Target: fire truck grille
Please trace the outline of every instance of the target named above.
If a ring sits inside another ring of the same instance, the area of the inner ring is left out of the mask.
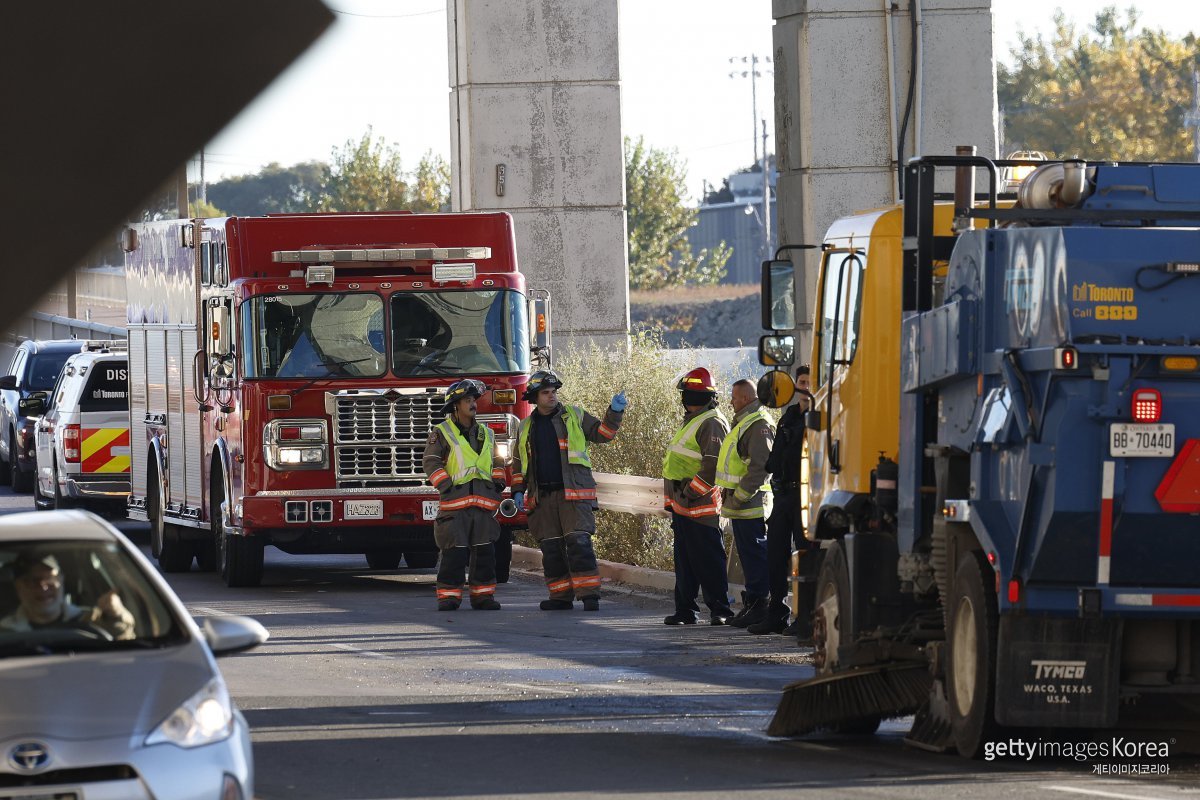
[[[365,393],[360,394],[338,395],[336,401],[335,453],[338,485],[346,487],[417,485],[425,482],[421,459],[430,429],[439,419],[437,415],[443,404],[441,393],[404,394]]]

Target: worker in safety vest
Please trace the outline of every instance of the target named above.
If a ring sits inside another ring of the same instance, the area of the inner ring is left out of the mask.
[[[445,405],[440,412],[446,417],[431,430],[423,457],[423,467],[429,481],[439,492],[440,504],[434,532],[441,554],[436,586],[439,611],[453,611],[461,605],[463,585],[470,565],[470,601],[473,609],[496,610],[501,607],[494,597],[496,584],[494,543],[500,534],[500,527],[495,517],[505,485],[503,463],[496,453],[494,437],[489,427],[476,423],[476,399],[482,396],[486,388],[480,381],[468,379],[454,383],[447,389]]]
[[[766,619],[769,594],[766,527],[764,507],[768,494],[766,463],[773,445],[774,431],[757,398],[755,386],[743,378],[732,385],[731,403],[735,413],[732,430],[725,438],[718,455],[716,482],[722,489],[721,516],[731,520],[734,541],[745,578],[742,609],[728,624],[744,628]]]
[[[599,609],[600,577],[590,537],[595,531],[596,487],[586,443],[612,441],[619,428],[627,402],[623,392],[614,396],[602,422],[576,406],[560,404],[556,391],[564,385],[553,372],[544,369],[533,374],[523,396],[537,407],[520,425],[513,467],[513,500],[527,512],[530,532],[542,551],[543,571],[550,597],[539,604],[542,610],[571,610],[575,599],[581,599],[585,610],[595,611]]]
[[[681,426],[668,444],[663,463],[665,506],[672,513],[673,549],[675,576],[675,612],[663,620],[668,625],[694,625],[699,611],[696,601],[697,591],[702,591],[712,625],[725,625],[732,615],[729,603],[725,553],[720,530],[720,489],[715,485],[716,465],[722,443],[728,431],[728,424],[717,408],[715,385],[707,369],[698,368],[690,371],[677,384],[686,413]]]

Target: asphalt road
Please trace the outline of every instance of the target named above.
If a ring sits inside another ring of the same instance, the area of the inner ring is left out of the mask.
[[[229,590],[208,574],[172,575],[170,581],[195,615],[246,614],[258,618],[273,634],[266,646],[221,660],[231,690],[254,730],[258,798],[524,797],[587,798],[613,797],[890,798],[1154,798],[1200,797],[1200,772],[1191,758],[1172,755],[1168,778],[1095,777],[1092,764],[1059,760],[974,762],[912,749],[901,742],[908,723],[889,723],[874,737],[815,736],[802,740],[773,740],[763,733],[783,684],[812,673],[805,654],[782,637],[757,637],[729,628],[663,626],[666,598],[607,590],[600,612],[540,612],[536,603],[546,595],[536,576],[520,575],[499,590],[503,611],[435,611],[432,571],[371,572],[359,556],[290,557],[269,548],[264,586],[253,590]],[[31,500],[0,488],[0,513],[31,509]],[[145,546],[145,526],[124,521],[120,527]]]

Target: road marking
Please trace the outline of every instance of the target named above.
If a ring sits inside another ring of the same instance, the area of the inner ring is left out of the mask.
[[[331,647],[366,657],[380,659],[391,659],[392,656],[374,651],[365,650],[352,645],[337,643],[331,643]]]
[[[198,612],[210,616],[230,616],[229,612],[224,612],[210,607],[202,606],[190,606],[193,613]]]
[[[1111,798],[1115,800],[1167,800],[1166,798],[1160,797],[1127,794],[1090,789],[1061,786],[1045,785],[1040,788],[1061,792],[1087,795],[1096,797]]]

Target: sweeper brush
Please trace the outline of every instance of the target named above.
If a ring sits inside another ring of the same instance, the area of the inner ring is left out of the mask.
[[[796,682],[785,687],[779,705],[767,731],[770,736],[798,736],[819,730],[852,731],[864,725],[871,728],[881,719],[905,716],[914,713],[929,697],[932,679],[926,662],[904,662],[891,664],[867,666]]]

